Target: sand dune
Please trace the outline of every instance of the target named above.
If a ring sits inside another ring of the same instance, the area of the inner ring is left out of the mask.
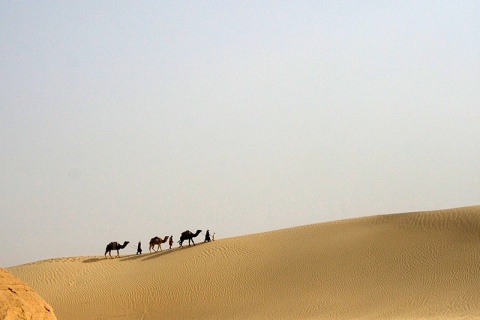
[[[27,283],[51,305],[59,319],[341,319],[480,319],[480,206],[448,210],[385,215],[309,225],[233,238],[150,254],[123,256],[116,259],[106,259],[102,256],[64,258],[54,259],[8,268],[10,272]]]

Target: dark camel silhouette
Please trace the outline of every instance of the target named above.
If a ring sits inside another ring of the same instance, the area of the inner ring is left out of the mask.
[[[120,249],[124,249],[129,243],[129,241],[125,241],[123,245],[121,245],[117,242],[112,242],[107,245],[105,253],[105,258],[108,251],[109,254],[111,258],[111,251],[114,250],[118,251],[117,252],[117,258],[119,255],[119,251]]]
[[[179,242],[180,247],[183,247],[183,241],[188,240],[189,242],[189,247],[190,245],[190,241],[195,245],[193,238],[198,236],[202,231],[203,230],[197,230],[195,234],[188,230],[186,230],[181,234]]]
[[[162,251],[161,244],[167,242],[167,241],[169,237],[167,236],[165,236],[163,240],[161,238],[157,237],[152,238],[149,243],[149,250],[151,254],[151,249],[154,249],[155,252],[154,246],[157,245],[157,249],[156,252],[158,252],[158,250]]]

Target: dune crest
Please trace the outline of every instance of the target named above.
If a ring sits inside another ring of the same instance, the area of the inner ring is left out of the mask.
[[[63,258],[47,260],[9,268],[10,272],[26,282],[54,306],[59,319],[303,319],[475,319],[480,317],[480,301],[477,297],[480,290],[480,206],[437,211],[382,215],[309,225],[220,240],[150,254],[123,256],[116,259],[106,259],[102,256]]]

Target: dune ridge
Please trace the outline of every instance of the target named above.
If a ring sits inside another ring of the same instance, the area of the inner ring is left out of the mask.
[[[27,283],[52,306],[58,319],[305,319],[480,319],[480,206],[444,210],[382,215],[314,224],[226,239],[150,254],[122,256],[116,259],[106,259],[102,256],[58,258],[12,267],[7,270]]]

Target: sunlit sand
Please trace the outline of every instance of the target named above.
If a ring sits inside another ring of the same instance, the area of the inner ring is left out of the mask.
[[[0,319],[5,320],[21,320],[25,319],[44,320],[52,320],[56,319],[53,308],[28,285],[4,269],[0,268]]]
[[[113,259],[102,256],[106,244],[99,244],[99,256],[58,258],[7,268],[9,272],[29,285],[52,306],[57,319],[327,319],[480,319],[480,206],[448,210],[383,215],[302,226],[203,243],[203,239],[197,238],[197,246],[169,249],[156,253],[145,252],[141,255],[124,255],[120,249],[120,257]]]

